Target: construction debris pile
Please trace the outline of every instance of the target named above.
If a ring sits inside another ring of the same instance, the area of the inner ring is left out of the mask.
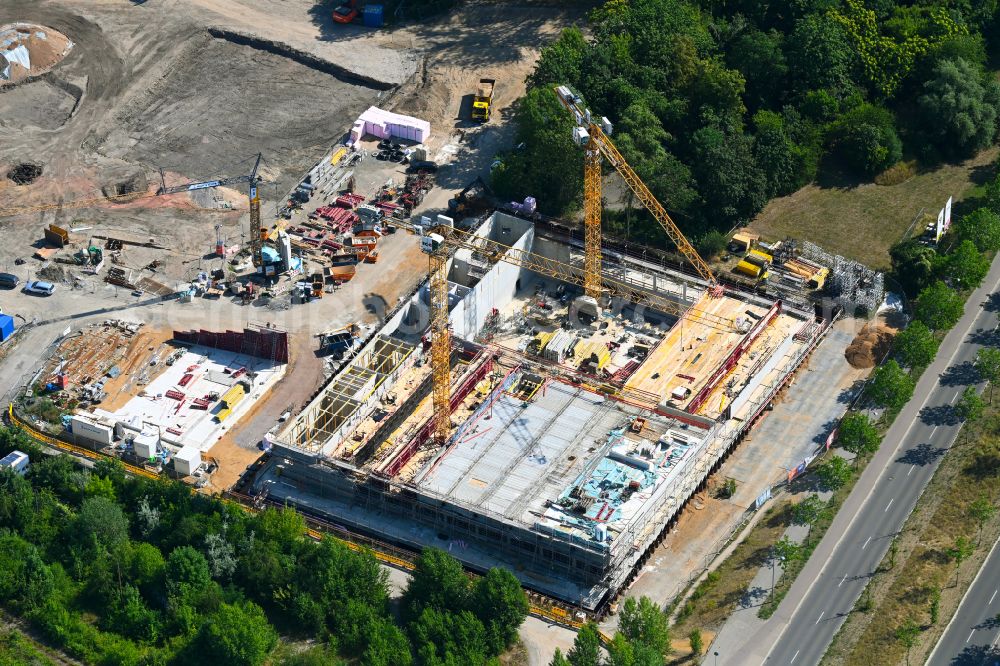
[[[48,395],[56,404],[67,407],[82,407],[88,404],[99,404],[107,397],[106,384],[121,375],[133,340],[143,324],[121,320],[109,319],[99,324],[95,324],[64,340],[34,383],[35,392]]]

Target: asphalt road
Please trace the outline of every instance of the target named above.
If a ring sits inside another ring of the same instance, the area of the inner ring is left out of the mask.
[[[977,384],[979,380],[972,364],[981,345],[1000,343],[997,312],[1000,300],[994,295],[1000,285],[1000,255],[981,286],[968,300],[965,315],[943,341],[936,360],[923,375],[912,398],[887,433],[880,449],[862,475],[816,551],[763,631],[752,637],[737,656],[719,655],[719,663],[751,663],[817,665],[888,549],[892,539],[898,533],[960,428],[952,406],[966,386]]]
[[[990,554],[963,598],[956,612],[927,662],[928,666],[960,666],[1000,665],[1000,589],[1000,540],[993,545]]]

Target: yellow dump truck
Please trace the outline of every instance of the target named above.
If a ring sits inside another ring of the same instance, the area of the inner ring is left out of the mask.
[[[481,78],[479,82],[473,102],[472,109],[472,119],[484,123],[489,120],[492,108],[492,102],[496,80],[489,78]]]

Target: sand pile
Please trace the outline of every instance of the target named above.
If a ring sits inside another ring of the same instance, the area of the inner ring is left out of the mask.
[[[8,83],[16,83],[28,77],[37,75],[49,70],[66,56],[73,47],[73,43],[62,33],[45,27],[30,24],[16,23],[0,27],[0,85]]]
[[[862,330],[845,351],[846,358],[853,367],[862,369],[874,367],[878,361],[882,359],[890,348],[895,331],[887,326],[869,324]]]

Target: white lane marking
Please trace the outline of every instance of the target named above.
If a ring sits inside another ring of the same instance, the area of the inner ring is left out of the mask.
[[[990,598],[987,605],[991,605],[993,601],[997,594],[997,590],[995,590],[993,594]]]
[[[862,548],[866,548],[872,537],[869,537],[865,542]]]
[[[932,429],[931,435],[929,436],[933,437],[933,436],[936,431],[936,430],[941,426],[937,425]]]
[[[801,650],[797,650],[795,654],[793,656],[789,663],[794,663],[794,662],[798,655],[800,651]]]
[[[958,398],[961,394],[961,392],[957,392],[955,396],[952,400],[950,404],[952,404],[952,405],[956,402]]]
[[[887,512],[894,500],[894,498],[891,498],[889,502],[884,511],[885,512]]]
[[[825,611],[824,611],[820,613],[819,617],[815,623],[813,624],[817,624],[822,620],[824,613],[825,615]]]
[[[912,472],[915,466],[912,466],[911,464],[911,466],[907,473],[907,476],[909,476]]]
[[[975,631],[975,629],[973,629],[970,633],[967,639],[966,643],[968,643],[971,639]]]
[[[838,588],[844,583],[847,577],[847,574],[845,574],[842,579],[840,583],[838,584]]]

